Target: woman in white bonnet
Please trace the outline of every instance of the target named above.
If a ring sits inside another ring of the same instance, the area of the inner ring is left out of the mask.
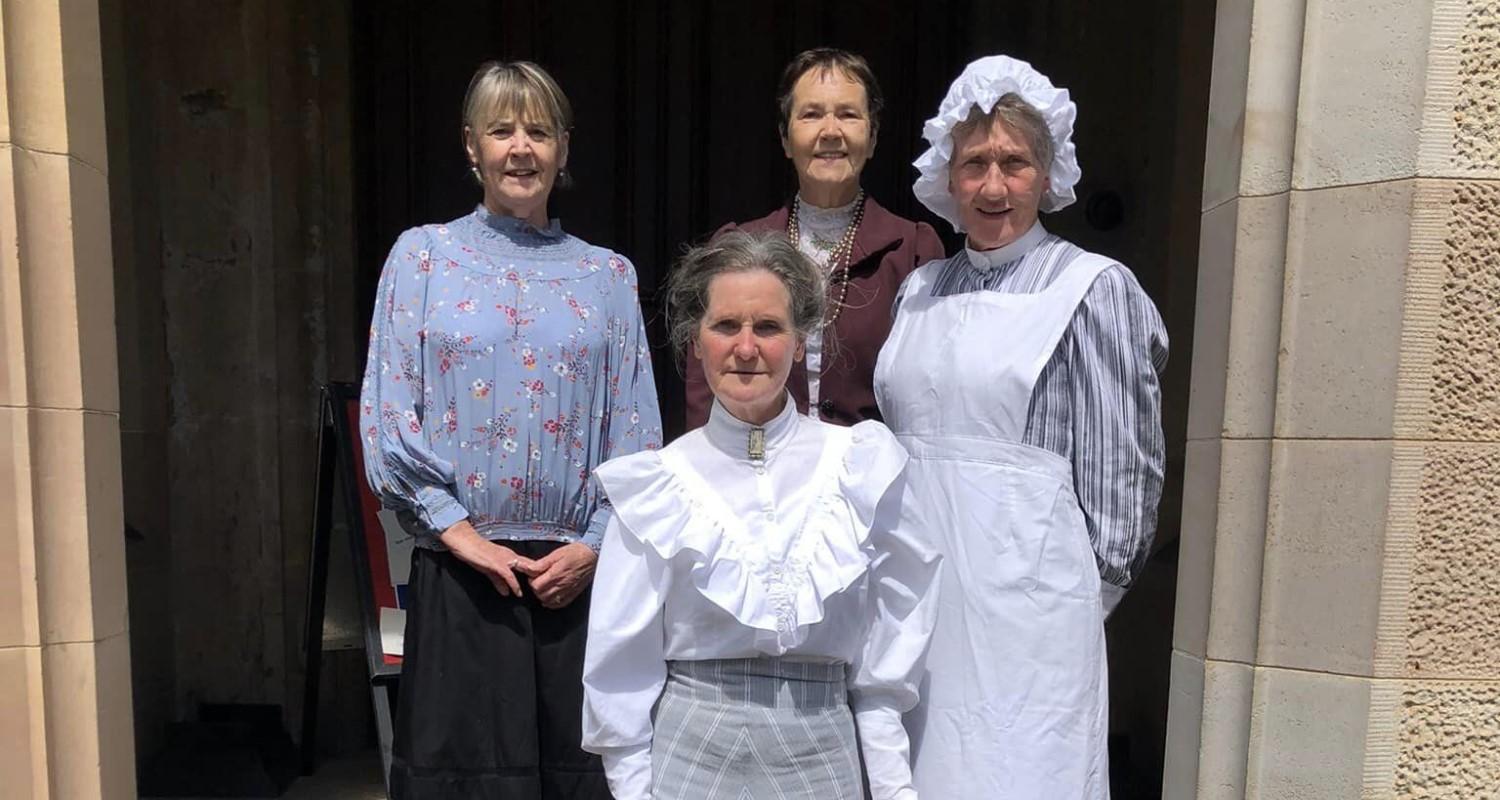
[[[1159,314],[1127,268],[1046,232],[1037,215],[1072,204],[1080,172],[1071,138],[1076,105],[1027,63],[996,55],[968,65],[923,131],[931,147],[917,162],[916,197],[967,235],[965,250],[913,272],[902,288],[893,330],[879,357],[874,383],[881,413],[911,454],[903,522],[923,529],[945,556],[939,613],[921,705],[907,717],[914,744],[914,784],[923,797],[1097,800],[1109,797],[1107,754],[1107,672],[1103,622],[1148,557],[1162,482],[1164,456],[1158,376],[1166,360],[1167,338]]]

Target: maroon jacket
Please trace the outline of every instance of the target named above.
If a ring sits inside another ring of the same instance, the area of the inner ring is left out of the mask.
[[[831,343],[825,340],[820,389],[819,417],[828,422],[848,426],[867,419],[881,420],[873,389],[873,374],[877,357],[892,327],[892,305],[903,279],[926,262],[945,258],[941,241],[931,226],[896,216],[867,196],[862,221],[854,242],[845,308],[834,323],[835,334]],[[713,399],[700,363],[690,350],[685,355],[686,427],[689,431],[706,423]],[[720,230],[740,229],[754,233],[786,230],[789,208],[785,206],[762,218],[741,224],[730,223]],[[808,412],[807,370],[803,360],[794,363],[787,383],[800,412]],[[830,286],[830,295],[838,288]]]

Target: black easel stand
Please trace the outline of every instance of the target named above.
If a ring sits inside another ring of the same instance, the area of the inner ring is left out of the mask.
[[[392,701],[398,688],[401,668],[384,662],[379,626],[379,610],[374,600],[360,496],[360,481],[349,436],[357,435],[358,421],[350,418],[352,405],[357,402],[357,387],[346,383],[330,383],[322,389],[319,412],[317,478],[308,583],[304,647],[306,662],[301,740],[302,774],[313,774],[316,766],[317,723],[324,619],[325,614],[335,483],[340,487],[346,509],[356,585],[365,632],[365,649],[384,778],[389,786],[392,739]]]

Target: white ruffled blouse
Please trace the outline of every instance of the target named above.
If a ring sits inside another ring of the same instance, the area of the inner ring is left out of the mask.
[[[636,453],[606,462],[595,474],[614,507],[595,572],[584,673],[583,748],[601,755],[616,800],[650,798],[652,709],[665,686],[668,661],[774,657],[848,664],[850,697],[873,798],[913,798],[908,739],[900,717],[917,703],[924,656],[937,613],[938,554],[899,521],[906,453],[886,427],[870,420],[847,429],[799,415],[789,399],[783,412],[765,426],[765,459],[747,458],[749,427],[715,403],[707,424],[661,450]]]

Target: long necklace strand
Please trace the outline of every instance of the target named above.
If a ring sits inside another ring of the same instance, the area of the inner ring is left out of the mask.
[[[835,282],[839,290],[838,298],[830,304],[830,312],[826,317],[824,328],[832,326],[839,316],[846,301],[854,240],[863,217],[865,193],[860,188],[854,202],[851,222],[838,243],[828,256],[824,266],[828,276],[830,295]],[[800,233],[798,221],[798,209],[800,202],[794,199],[788,218],[788,237],[792,245],[800,249]]]

